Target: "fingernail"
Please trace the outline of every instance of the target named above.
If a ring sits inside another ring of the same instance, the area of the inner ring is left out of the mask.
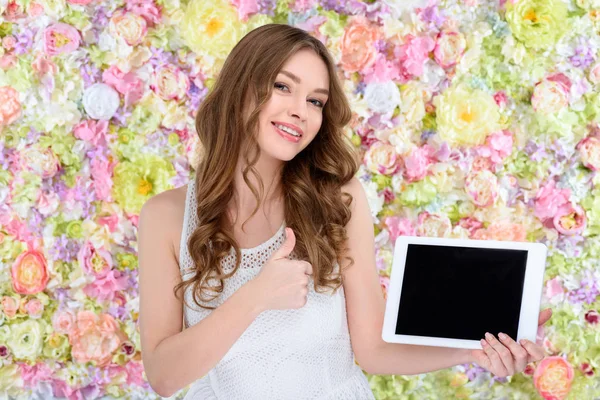
[[[504,340],[507,339],[507,335],[505,335],[505,334],[501,332],[498,334],[499,338],[500,338]]]
[[[489,340],[493,339],[493,336],[488,332],[487,331],[485,335],[487,340]]]
[[[485,347],[487,344],[487,342],[483,339],[482,338],[480,342],[483,347]]]

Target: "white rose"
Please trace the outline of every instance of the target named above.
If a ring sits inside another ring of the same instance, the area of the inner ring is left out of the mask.
[[[35,361],[41,352],[43,343],[43,331],[41,325],[37,320],[30,319],[23,322],[13,324],[10,328],[10,334],[7,341],[7,345],[11,350],[16,359]]]
[[[384,0],[383,2],[388,5],[391,11],[392,18],[395,19],[399,18],[404,12],[410,12],[417,8],[425,8],[428,4],[428,0]]]
[[[82,101],[86,112],[91,118],[101,120],[109,120],[115,113],[119,107],[120,101],[118,92],[108,85],[101,83],[96,83],[85,90]]]
[[[370,109],[375,112],[383,114],[388,113],[393,113],[395,107],[400,104],[400,90],[394,82],[390,81],[383,83],[372,83],[367,85],[364,92],[364,97]]]

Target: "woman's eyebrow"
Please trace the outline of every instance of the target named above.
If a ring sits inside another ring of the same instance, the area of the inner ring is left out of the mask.
[[[297,84],[301,84],[301,79],[297,76],[291,72],[284,70],[282,70],[279,72],[287,76],[291,79]],[[326,89],[322,88],[319,88],[314,90],[315,92],[324,94],[328,96],[330,92]]]

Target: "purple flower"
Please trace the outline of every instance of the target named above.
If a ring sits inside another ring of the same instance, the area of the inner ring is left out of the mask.
[[[258,13],[268,15],[272,17],[275,15],[276,1],[277,0],[258,0],[257,4],[258,6]]]
[[[420,14],[421,20],[425,22],[432,23],[438,28],[442,26],[446,19],[447,18],[440,14],[440,11],[437,5],[432,5],[432,6],[424,8]]]
[[[36,32],[30,29],[26,29],[16,35],[15,36],[17,40],[14,51],[16,55],[21,55],[27,52],[31,47],[33,43],[33,39]]]
[[[569,59],[573,66],[584,69],[589,67],[593,63],[594,59],[594,52],[589,45],[583,38],[579,38],[579,45],[575,48],[575,52]]]

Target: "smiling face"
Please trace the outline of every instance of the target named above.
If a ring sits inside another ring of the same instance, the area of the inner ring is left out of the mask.
[[[292,159],[306,147],[316,136],[321,126],[323,118],[323,107],[328,100],[329,74],[325,63],[312,49],[302,49],[290,57],[285,63],[273,83],[272,95],[261,111],[259,117],[259,132],[257,140],[261,150],[262,157],[269,157],[283,161],[288,161]]]

